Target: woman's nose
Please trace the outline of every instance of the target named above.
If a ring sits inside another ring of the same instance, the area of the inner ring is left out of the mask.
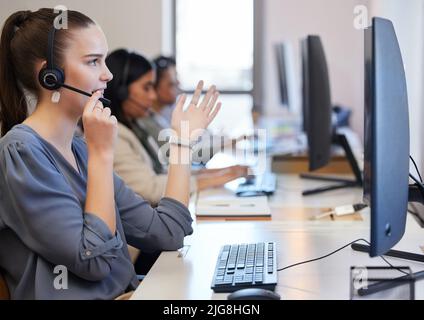
[[[104,81],[108,82],[112,80],[113,79],[113,75],[107,67],[106,65],[103,74],[102,72],[101,80]]]

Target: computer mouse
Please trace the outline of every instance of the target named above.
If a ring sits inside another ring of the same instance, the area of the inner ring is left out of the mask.
[[[241,289],[234,292],[228,295],[227,299],[230,300],[279,300],[281,299],[280,295],[270,290],[258,288],[247,288],[245,289]]]
[[[245,178],[245,182],[241,184],[244,185],[253,185],[255,182],[256,176],[254,175],[247,175]]]
[[[244,191],[236,192],[236,195],[239,197],[251,197],[264,196],[268,195],[263,191],[254,190],[252,191]]]

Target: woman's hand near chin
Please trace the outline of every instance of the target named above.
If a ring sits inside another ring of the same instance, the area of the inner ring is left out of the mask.
[[[85,211],[98,216],[101,219],[107,224],[113,235],[116,230],[116,219],[114,193],[113,172],[113,159],[114,147],[117,136],[117,119],[111,115],[111,110],[103,107],[102,103],[98,100],[100,97],[100,93],[96,91],[90,98],[85,106],[82,119],[83,123],[88,152],[87,195],[86,196]]]
[[[96,91],[88,101],[84,109],[82,119],[87,146],[89,154],[94,155],[93,154],[113,157],[114,147],[117,137],[117,120],[115,116],[111,115],[111,108],[104,108],[102,103],[98,100],[102,94]]]

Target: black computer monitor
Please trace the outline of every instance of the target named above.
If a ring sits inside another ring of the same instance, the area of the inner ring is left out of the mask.
[[[331,120],[331,107],[330,86],[326,59],[322,43],[319,36],[311,35],[302,41],[301,49],[302,47],[303,91],[303,106],[305,122],[305,130],[308,140],[309,166],[310,172],[323,167],[329,163],[331,155],[332,125]]]
[[[302,174],[302,178],[314,179],[324,181],[336,182],[337,184],[311,190],[305,190],[302,195],[310,195],[326,191],[348,187],[357,186],[362,186],[362,174],[351,148],[345,135],[337,132],[337,128],[332,122],[332,108],[329,76],[326,58],[320,36],[310,35],[301,42],[302,67],[303,81],[302,89],[303,103],[303,126],[307,136],[308,144],[309,170],[312,171],[319,169],[325,166],[330,162],[332,151],[332,145],[338,145],[343,148],[356,180],[352,180],[330,177]]]
[[[371,217],[371,246],[356,243],[351,246],[354,250],[368,252],[370,256],[386,255],[415,261],[424,262],[424,255],[390,249],[400,241],[405,231],[408,202],[423,202],[424,189],[417,179],[417,184],[409,185],[409,120],[406,78],[400,49],[392,22],[381,18],[373,18],[371,27],[365,30],[365,104],[364,127],[365,131],[364,162],[364,201],[370,207]],[[394,281],[382,281],[370,285],[366,288],[358,291],[360,295],[370,294],[395,287],[403,282]],[[424,279],[424,271],[399,277],[399,279]]]
[[[308,68],[308,43],[306,39],[303,39],[300,44],[301,48],[301,52],[302,80],[302,121],[303,119],[302,125],[302,129],[306,134],[308,130],[308,119],[309,99],[309,94],[308,87],[309,89]]]
[[[372,26],[365,31],[365,104],[364,127],[365,131],[364,168],[364,200],[369,206],[371,210],[371,243],[370,256],[376,256],[384,254],[402,238],[405,230],[408,200],[409,172],[409,123],[407,89],[404,68],[401,53],[395,31],[391,21],[380,18],[374,18]]]
[[[280,95],[280,100],[281,104],[287,107],[289,106],[291,102],[289,97],[288,84],[288,77],[287,54],[286,50],[287,50],[285,43],[279,43],[275,45],[275,52],[277,64],[278,78],[278,83]]]

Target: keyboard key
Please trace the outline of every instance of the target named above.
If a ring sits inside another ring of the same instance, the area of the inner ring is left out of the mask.
[[[252,274],[254,269],[252,268],[254,267],[246,267],[245,272],[247,274]]]
[[[244,278],[245,278],[246,281],[251,282],[253,281],[253,274],[246,274]]]
[[[220,260],[223,261],[223,260],[225,261],[227,260],[229,255],[229,251],[224,251],[222,255],[221,256]]]
[[[229,263],[227,267],[227,269],[232,270],[230,269],[235,269],[235,263]]]
[[[263,281],[263,275],[261,274],[256,274],[255,277],[255,282],[258,283],[262,283]]]
[[[253,282],[245,279],[241,279],[243,280],[236,281],[235,284],[239,284],[241,285],[246,284],[250,284]]]
[[[256,266],[259,267],[263,267],[264,266],[263,262],[263,258],[260,258],[256,260]]]

